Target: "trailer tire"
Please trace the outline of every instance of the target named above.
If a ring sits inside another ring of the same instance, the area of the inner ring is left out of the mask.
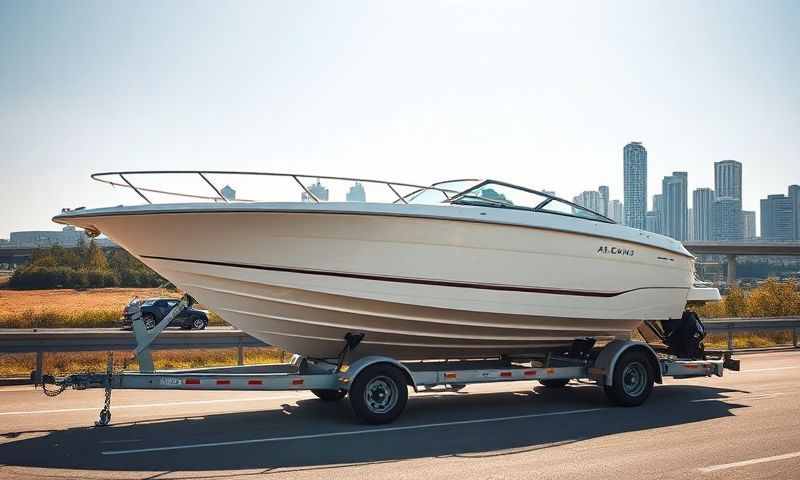
[[[312,389],[311,392],[321,400],[327,402],[331,402],[338,401],[344,398],[347,394],[346,390],[338,389]]]
[[[642,404],[649,396],[653,388],[655,375],[651,361],[647,353],[640,350],[634,350],[624,353],[615,364],[612,385],[604,385],[605,392],[609,400],[616,405],[625,406],[637,406]]]
[[[398,368],[389,364],[382,363],[367,367],[356,376],[349,391],[350,402],[355,415],[361,420],[370,424],[384,424],[395,420],[402,412],[405,407],[408,396],[407,382],[404,373]]]
[[[538,382],[543,386],[549,388],[563,388],[569,383],[570,379],[543,379]]]

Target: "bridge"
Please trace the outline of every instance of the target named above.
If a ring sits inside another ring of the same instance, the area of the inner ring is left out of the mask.
[[[683,243],[685,248],[695,255],[703,255],[708,254],[723,255],[727,256],[727,285],[735,285],[736,279],[736,256],[750,255],[767,256],[800,256],[800,241],[783,242],[777,241],[689,241]]]

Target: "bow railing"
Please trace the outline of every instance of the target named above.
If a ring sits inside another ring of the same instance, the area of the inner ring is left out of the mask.
[[[443,194],[442,201],[447,201],[460,191],[429,185],[418,185],[409,183],[350,177],[346,177],[267,172],[200,170],[151,170],[147,171],[125,171],[93,173],[91,179],[117,187],[130,188],[140,197],[149,204],[153,203],[147,194],[161,194],[198,200],[217,201],[228,203],[232,201],[245,202],[251,202],[262,201],[257,199],[229,198],[223,192],[209,177],[215,175],[226,175],[268,177],[282,177],[293,180],[300,188],[305,198],[316,203],[323,201],[300,179],[309,179],[359,182],[363,184],[382,185],[396,198],[393,203],[409,203],[409,198],[427,191],[434,191]],[[143,175],[178,175],[197,176],[208,186],[213,195],[207,195],[183,192],[166,189],[141,186],[135,182],[134,178]],[[411,193],[401,194],[399,188],[412,189]]]

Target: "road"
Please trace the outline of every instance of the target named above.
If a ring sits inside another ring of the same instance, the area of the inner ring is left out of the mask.
[[[463,479],[541,478],[546,479],[748,479],[753,478],[800,479],[800,351],[741,355],[743,372],[727,372],[724,378],[672,380],[656,388],[646,404],[637,408],[609,407],[597,386],[574,383],[566,389],[549,390],[530,382],[470,386],[459,393],[413,393],[403,416],[390,426],[373,427],[356,424],[347,401],[325,404],[306,393],[114,391],[111,427],[91,428],[102,402],[102,391],[69,391],[51,400],[25,386],[0,389],[0,478],[143,478],[336,479],[344,478]]]

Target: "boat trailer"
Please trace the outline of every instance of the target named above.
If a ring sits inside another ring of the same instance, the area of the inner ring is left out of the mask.
[[[340,356],[334,359],[316,359],[293,355],[289,363],[281,364],[155,371],[150,345],[182,310],[196,302],[189,295],[185,296],[152,330],[147,330],[142,320],[139,300],[135,298],[128,305],[137,344],[134,353],[139,363],[139,371],[114,371],[113,356],[109,351],[106,372],[74,374],[59,378],[49,375],[42,376],[41,385],[45,395],[55,396],[70,388],[78,390],[101,388],[105,390],[105,401],[95,425],[104,426],[111,422],[111,394],[114,389],[277,391],[309,390],[323,401],[338,401],[348,396],[356,417],[369,424],[389,423],[401,414],[406,404],[409,385],[416,392],[458,390],[469,384],[537,380],[544,386],[552,388],[564,387],[571,379],[588,379],[601,386],[612,403],[623,406],[638,406],[647,399],[655,383],[662,383],[664,377],[681,378],[722,376],[725,369],[739,370],[739,361],[731,358],[731,351],[705,352],[702,359],[683,359],[657,351],[649,343],[632,340],[613,340],[598,349],[594,338],[577,338],[568,352],[521,358],[507,357],[465,360],[443,360],[404,362],[385,356],[367,356],[348,363],[348,353],[357,348],[364,336],[360,333],[347,333]]]

